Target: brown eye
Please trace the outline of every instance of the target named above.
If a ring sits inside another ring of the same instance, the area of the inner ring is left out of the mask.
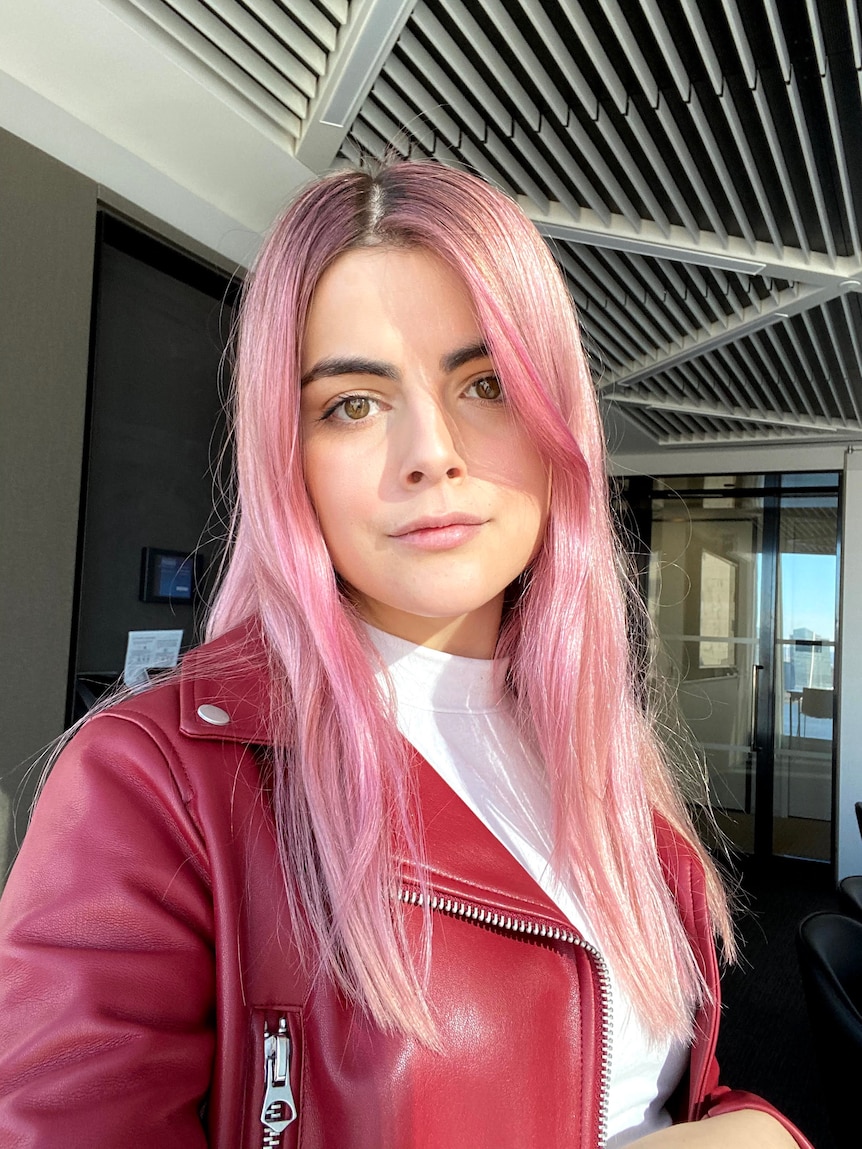
[[[478,398],[489,401],[494,401],[502,398],[502,390],[499,381],[495,376],[491,375],[475,381],[471,386]]]
[[[368,397],[362,396],[352,396],[342,401],[341,408],[345,417],[353,421],[364,419],[370,414],[371,408],[371,402]]]

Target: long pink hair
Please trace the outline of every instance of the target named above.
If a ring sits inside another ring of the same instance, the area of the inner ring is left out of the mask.
[[[433,163],[395,163],[376,174],[340,171],[309,186],[277,222],[250,275],[242,304],[235,378],[238,494],[231,557],[209,620],[208,637],[214,638],[250,616],[257,619],[270,653],[273,802],[285,881],[293,910],[308,922],[323,969],[380,1024],[435,1042],[435,1024],[424,993],[433,927],[426,915],[423,952],[411,951],[393,892],[395,852],[404,849],[421,861],[422,842],[410,816],[411,796],[404,746],[375,686],[367,644],[335,575],[304,484],[299,424],[300,345],[315,286],[324,270],[342,253],[362,245],[423,247],[447,261],[466,282],[506,396],[551,470],[552,496],[546,535],[516,604],[505,616],[497,652],[511,658],[510,684],[520,719],[532,732],[547,769],[554,813],[554,861],[559,873],[576,888],[608,960],[652,1032],[685,1036],[704,985],[657,859],[654,814],[662,816],[702,854],[714,927],[733,948],[723,886],[694,832],[654,734],[637,699],[618,554],[610,518],[603,436],[569,293],[545,243],[515,203],[474,177]]]

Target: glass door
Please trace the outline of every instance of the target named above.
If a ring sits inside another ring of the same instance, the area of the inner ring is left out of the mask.
[[[781,499],[778,538],[775,634],[774,789],[773,853],[829,860],[831,853],[832,782],[837,598],[837,494],[788,495]]]
[[[780,854],[829,860],[831,853],[833,671],[836,639],[837,528],[838,496],[836,475],[678,476],[653,483],[648,605],[660,642],[659,671],[675,685],[682,717],[706,758],[710,794],[719,826],[740,851],[762,855]]]

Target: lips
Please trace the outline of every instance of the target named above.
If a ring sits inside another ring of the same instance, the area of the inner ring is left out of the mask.
[[[481,526],[488,520],[483,517],[462,512],[453,512],[439,516],[425,516],[414,520],[392,531],[390,536],[396,538],[420,532],[439,530],[451,527],[464,526]]]
[[[391,537],[407,547],[420,551],[431,552],[447,551],[461,546],[469,542],[477,536],[487,522],[487,518],[463,512],[454,512],[445,515],[421,517],[401,526],[391,533]]]

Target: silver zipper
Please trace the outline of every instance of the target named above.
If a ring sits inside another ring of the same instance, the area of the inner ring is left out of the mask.
[[[265,1090],[260,1120],[264,1128],[262,1144],[264,1149],[279,1149],[284,1131],[298,1116],[290,1082],[290,1068],[291,1048],[286,1017],[282,1016],[278,1020],[278,1027],[275,1033],[271,1033],[265,1021],[263,1034]]]
[[[599,986],[601,1026],[601,1052],[598,1135],[597,1149],[604,1149],[607,1139],[609,1096],[609,1078],[612,1037],[612,1000],[609,968],[599,950],[572,930],[502,914],[487,908],[432,894],[429,899],[430,910],[452,915],[510,932],[561,941],[583,949],[593,962]],[[407,904],[419,906],[424,905],[424,896],[418,891],[401,888],[398,895],[399,900]]]

